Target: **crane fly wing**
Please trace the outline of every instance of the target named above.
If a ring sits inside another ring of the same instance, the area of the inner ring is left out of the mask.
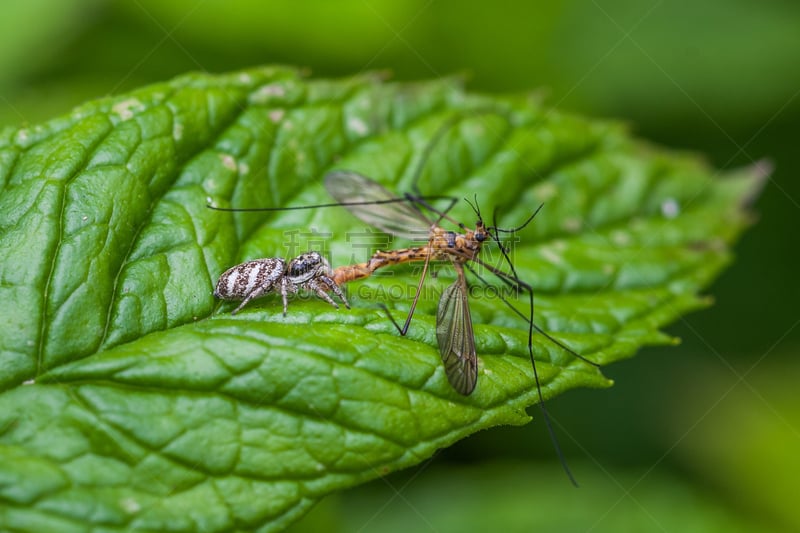
[[[455,264],[459,275],[457,280],[444,291],[441,297],[437,313],[437,323],[436,330],[438,343],[446,374],[451,385],[461,394],[468,395],[474,390],[477,380],[477,357],[473,330],[467,297],[467,288],[463,270],[460,264]]]
[[[429,221],[407,201],[395,195],[373,180],[352,171],[334,171],[327,174],[325,180],[325,187],[331,196],[343,204],[354,215],[364,222],[387,233],[413,241],[428,240],[430,225]]]

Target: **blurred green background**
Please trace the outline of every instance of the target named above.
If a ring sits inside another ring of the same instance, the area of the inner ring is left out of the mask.
[[[449,0],[177,1],[30,0],[3,4],[0,20],[0,124],[38,123],[91,98],[114,94],[193,70],[222,72],[260,64],[283,63],[308,67],[314,76],[346,76],[369,70],[389,70],[395,79],[408,80],[463,74],[472,90],[496,92],[542,90],[554,108],[627,121],[636,134],[657,143],[701,153],[717,168],[727,170],[770,158],[776,169],[756,207],[760,219],[737,246],[737,260],[709,290],[717,305],[687,317],[668,330],[685,341],[678,348],[646,349],[635,359],[605,369],[618,384],[610,390],[574,391],[549,403],[563,446],[582,488],[574,490],[560,470],[540,418],[525,428],[501,428],[476,435],[441,453],[431,463],[328,499],[294,528],[298,531],[473,530],[504,527],[507,531],[715,531],[800,531],[800,363],[796,356],[800,343],[800,287],[796,280],[800,219],[799,144],[800,106],[800,2],[740,0],[617,0],[486,3]]]

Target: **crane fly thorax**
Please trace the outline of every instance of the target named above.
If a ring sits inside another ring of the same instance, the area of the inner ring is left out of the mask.
[[[473,260],[478,256],[483,242],[486,238],[487,234],[480,221],[475,230],[466,230],[464,234],[451,231],[449,231],[437,226],[431,228],[429,245],[433,259],[440,260],[454,260],[458,262],[462,262]]]

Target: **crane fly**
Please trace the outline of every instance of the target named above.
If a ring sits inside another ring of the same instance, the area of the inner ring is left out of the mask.
[[[505,249],[500,242],[499,233],[520,231],[539,213],[541,206],[520,226],[512,229],[486,226],[476,204],[470,204],[478,218],[474,230],[457,223],[463,234],[445,230],[439,224],[443,218],[450,220],[446,213],[454,202],[444,211],[439,211],[429,205],[425,199],[409,194],[404,198],[397,197],[375,181],[351,171],[333,171],[326,176],[325,186],[329,193],[343,205],[363,221],[386,232],[409,239],[419,238],[420,234],[427,234],[428,242],[422,246],[386,251],[376,251],[367,262],[334,268],[332,278],[336,283],[341,284],[368,277],[380,268],[403,263],[424,261],[423,269],[414,299],[404,325],[398,328],[402,336],[407,333],[429,265],[430,261],[451,261],[458,277],[442,294],[437,313],[437,339],[448,379],[457,391],[468,396],[474,389],[477,378],[477,362],[471,318],[467,301],[468,290],[464,272],[465,267],[482,282],[489,285],[469,264],[476,263],[516,289],[530,294],[532,307],[532,287],[518,278]],[[510,266],[512,274],[504,272],[482,261],[479,256],[483,243],[488,240],[494,241],[499,245],[504,258]],[[501,296],[502,301],[537,330],[559,346],[582,360],[595,365],[547,334],[534,324]],[[439,215],[438,221],[427,219],[418,205]]]
[[[455,267],[457,278],[442,294],[436,316],[436,334],[440,353],[448,380],[455,390],[464,395],[472,394],[477,382],[477,357],[471,318],[467,301],[468,290],[463,265],[466,261],[476,261],[482,245],[491,236],[480,217],[474,230],[464,229],[464,234],[442,229],[438,222],[446,215],[443,211],[437,221],[428,220],[414,202],[402,201],[376,182],[357,173],[348,171],[335,171],[326,176],[325,187],[332,196],[364,222],[388,233],[411,240],[419,240],[420,235],[427,235],[427,244],[406,249],[375,252],[368,262],[334,269],[333,279],[338,285],[366,277],[383,267],[407,262],[424,261],[422,272],[410,310],[402,327],[392,320],[402,336],[407,334],[419,297],[431,261],[450,261]]]

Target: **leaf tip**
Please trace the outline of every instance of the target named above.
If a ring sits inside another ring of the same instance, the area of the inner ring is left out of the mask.
[[[698,295],[696,298],[697,305],[697,309],[706,309],[711,307],[717,302],[713,295]]]
[[[751,165],[745,168],[745,173],[748,177],[750,182],[749,188],[742,198],[740,205],[744,208],[748,208],[753,205],[760,195],[765,185],[774,171],[774,164],[768,157],[757,161]]]

